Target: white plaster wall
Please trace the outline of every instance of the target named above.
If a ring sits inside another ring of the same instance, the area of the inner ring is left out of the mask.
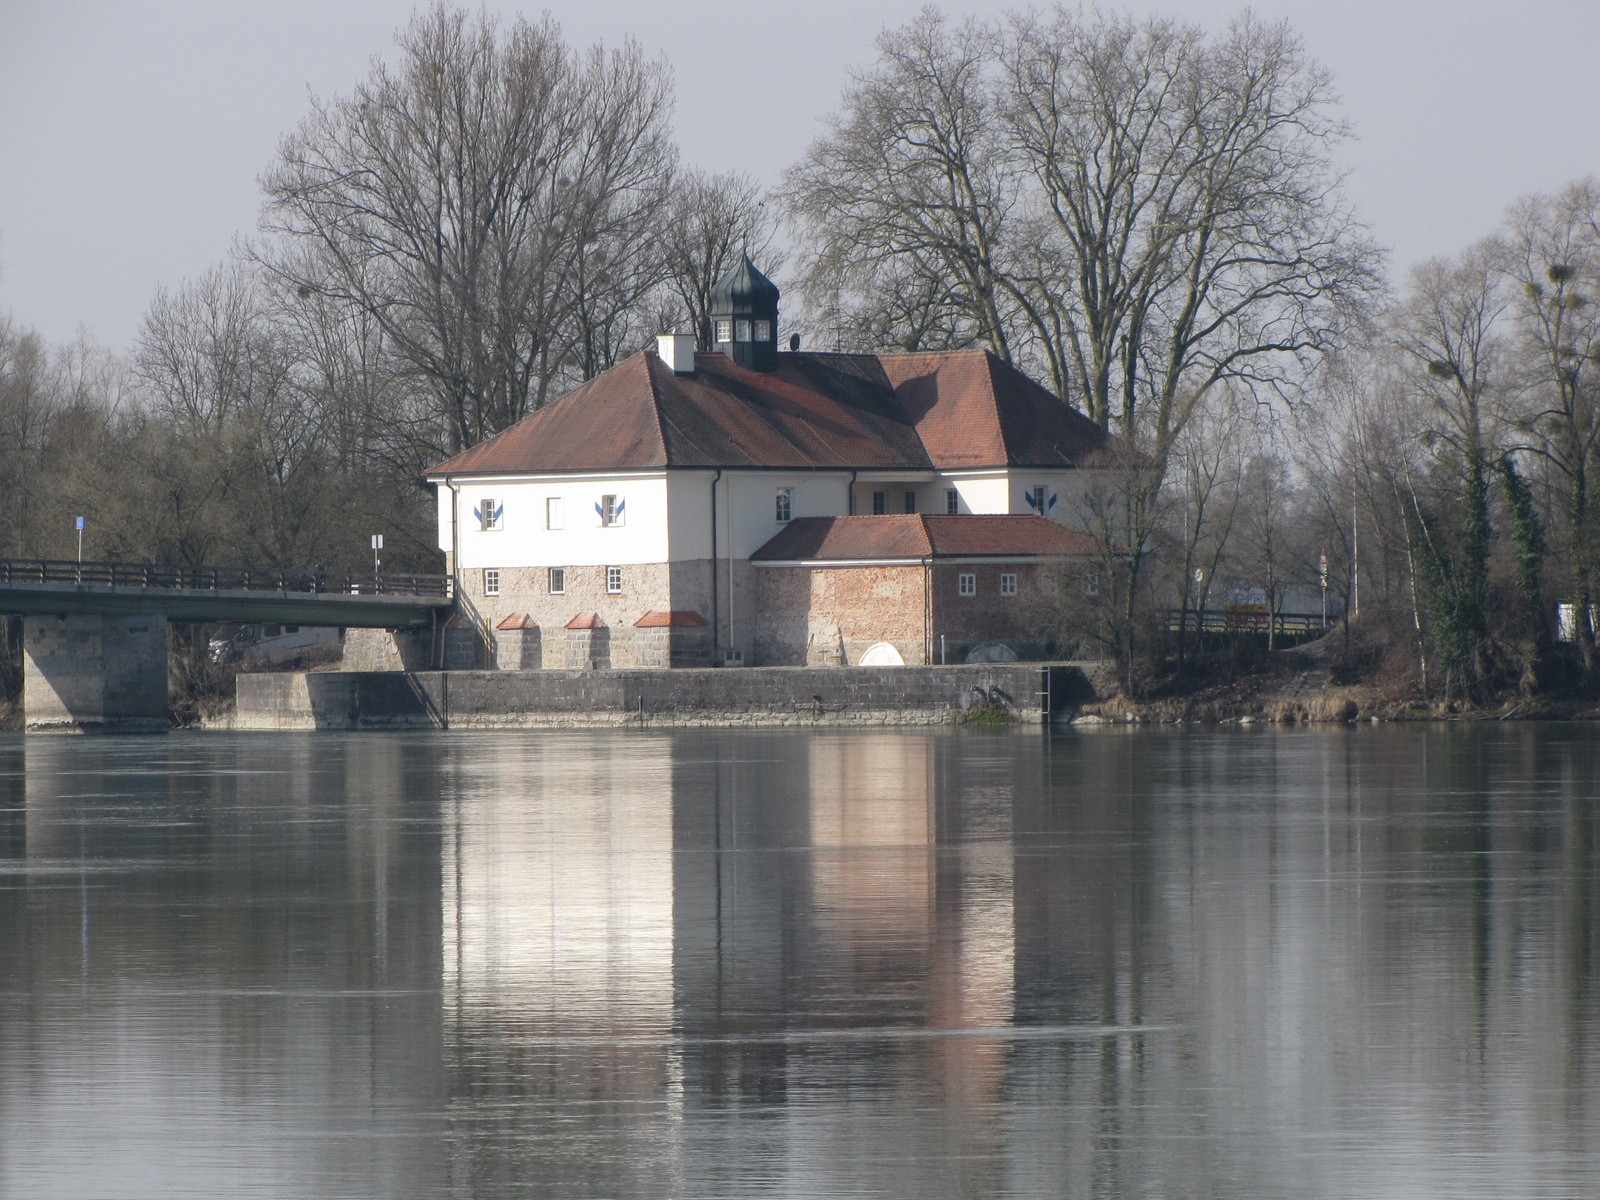
[[[725,557],[746,558],[779,533],[785,525],[776,519],[776,495],[779,487],[793,488],[792,517],[833,516],[848,514],[848,474],[822,475],[807,472],[790,474],[774,471],[755,472],[725,473],[719,489],[719,552]]]
[[[660,562],[668,560],[668,488],[664,473],[645,476],[571,476],[513,481],[466,481],[459,484],[461,568],[614,565]],[[621,526],[602,527],[596,507],[604,493],[625,497],[625,520]],[[502,528],[483,531],[472,512],[489,496],[503,506]],[[450,549],[450,490],[442,484],[438,487],[442,549]],[[552,497],[562,498],[562,529],[546,529],[546,500]]]
[[[938,505],[925,511],[944,513],[944,491],[953,486],[959,493],[960,512],[964,513],[1003,514],[1015,511],[1010,503],[1011,485],[1006,473],[976,475],[948,474],[941,477],[937,484]],[[1019,489],[1017,494],[1020,501],[1021,493]]]

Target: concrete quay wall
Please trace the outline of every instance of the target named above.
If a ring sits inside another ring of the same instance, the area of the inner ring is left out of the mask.
[[[1069,711],[1094,696],[1082,672],[1068,664],[998,663],[938,667],[665,669],[390,672],[317,672],[239,675],[233,728],[264,730],[504,729],[615,726],[785,726],[933,725],[961,722],[977,705],[1024,723],[1043,725],[1051,715]]]

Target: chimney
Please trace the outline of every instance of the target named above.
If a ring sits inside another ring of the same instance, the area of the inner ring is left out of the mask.
[[[657,352],[662,362],[676,374],[685,375],[693,374],[695,370],[695,339],[692,335],[677,333],[659,334]]]

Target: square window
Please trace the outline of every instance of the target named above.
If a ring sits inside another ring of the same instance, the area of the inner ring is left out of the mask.
[[[565,571],[563,567],[550,567],[548,571],[548,589],[550,594],[560,595],[565,593]]]
[[[501,572],[497,569],[483,569],[483,587],[485,596],[496,596],[500,595]]]
[[[607,566],[606,571],[606,590],[608,594],[622,594],[622,568],[618,566]]]
[[[777,488],[775,502],[775,517],[778,522],[783,523],[789,522],[792,518],[793,496],[793,487]]]
[[[731,319],[719,319],[715,322],[716,328],[716,341],[720,343],[732,342],[733,338],[733,323]]]
[[[602,496],[600,502],[596,504],[596,511],[600,518],[601,525],[605,527],[622,527],[625,522],[625,497],[619,494],[607,494]]]
[[[954,515],[959,514],[959,498],[957,489],[947,489],[945,493],[945,510],[947,514]]]
[[[904,492],[903,503],[903,511],[908,514],[912,514],[917,511],[916,502],[916,493],[912,490],[908,490]]]
[[[1002,573],[999,577],[999,592],[1001,596],[1015,596],[1017,592],[1017,576],[1012,573]]]
[[[757,320],[753,322],[754,332],[754,340],[758,342],[765,342],[773,340],[772,323],[767,320]]]
[[[872,511],[873,515],[883,515],[886,513],[887,495],[885,491],[874,491],[872,497]]]
[[[558,530],[563,528],[563,518],[562,501],[560,497],[548,497],[546,501],[546,528],[550,530]]]
[[[958,595],[965,597],[976,596],[976,576],[972,573],[959,573],[958,578]]]
[[[481,529],[486,531],[500,529],[502,525],[503,511],[503,502],[491,497],[485,497],[480,499],[474,510],[475,517],[479,520]]]
[[[735,341],[748,343],[747,342],[751,341],[751,322],[746,319],[740,319],[735,322]]]

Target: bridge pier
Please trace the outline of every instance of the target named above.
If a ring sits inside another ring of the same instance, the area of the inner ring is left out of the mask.
[[[165,732],[169,724],[167,637],[167,619],[159,614],[126,616],[71,613],[63,615],[28,615],[24,625],[24,725],[29,732],[108,733]]]

